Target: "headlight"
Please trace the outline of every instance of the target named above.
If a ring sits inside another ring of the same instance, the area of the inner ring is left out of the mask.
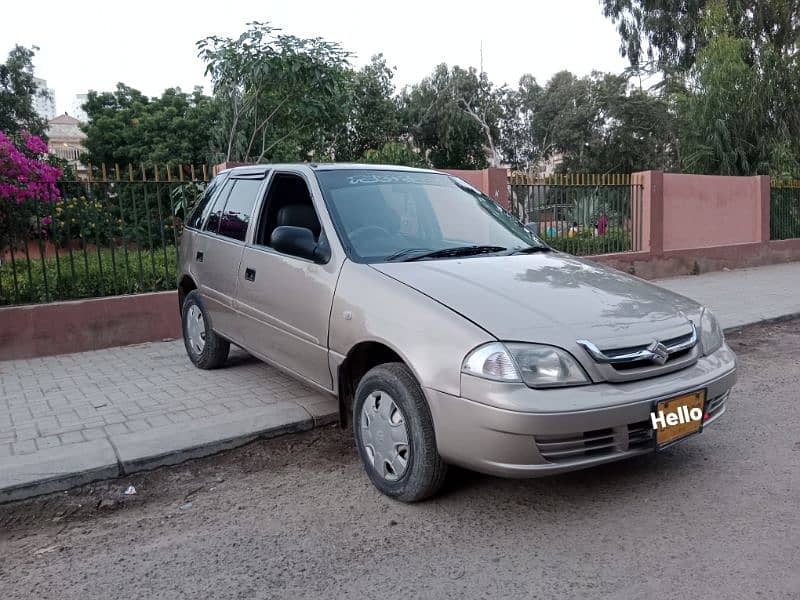
[[[700,325],[700,339],[701,345],[704,355],[708,355],[718,350],[722,345],[724,341],[724,335],[716,319],[709,309],[705,308],[702,315]]]
[[[564,350],[550,346],[522,343],[503,343],[495,342],[480,347],[471,352],[465,359],[462,366],[462,372],[492,380],[515,382],[523,382],[531,387],[551,387],[577,385],[589,383],[587,376],[574,358]]]
[[[518,371],[510,355],[502,343],[496,342],[480,346],[467,355],[462,364],[462,372],[488,379],[513,382],[521,382]]]

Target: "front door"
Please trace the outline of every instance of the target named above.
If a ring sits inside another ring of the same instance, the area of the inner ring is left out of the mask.
[[[277,172],[273,176],[257,225],[252,243],[245,247],[240,265],[236,308],[247,317],[244,346],[267,360],[328,390],[332,390],[332,379],[328,363],[328,333],[329,317],[335,288],[343,257],[335,255],[324,265],[275,251],[270,245],[272,231],[278,226],[289,225],[311,229],[317,239],[325,234],[320,225],[318,208],[322,208],[322,198],[315,198],[301,173]]]

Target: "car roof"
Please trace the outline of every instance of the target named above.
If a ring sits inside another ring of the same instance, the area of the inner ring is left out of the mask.
[[[376,164],[346,163],[315,163],[289,163],[246,165],[233,167],[219,172],[218,174],[226,173],[234,177],[264,177],[268,171],[273,169],[302,167],[308,169],[321,171],[336,170],[361,169],[395,171],[429,173],[443,174],[436,170],[394,165]]]

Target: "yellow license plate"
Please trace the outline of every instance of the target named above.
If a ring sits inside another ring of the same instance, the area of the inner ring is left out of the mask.
[[[651,421],[656,431],[656,446],[660,448],[694,433],[701,431],[704,418],[705,389],[695,392],[657,402],[651,417]]]

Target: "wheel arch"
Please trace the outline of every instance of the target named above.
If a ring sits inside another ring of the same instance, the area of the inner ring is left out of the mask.
[[[365,340],[354,345],[348,352],[345,358],[339,365],[337,371],[337,394],[339,401],[339,421],[342,428],[346,427],[350,423],[353,404],[355,397],[355,391],[361,378],[371,369],[382,364],[396,362],[404,364],[412,373],[417,381],[421,385],[418,374],[408,360],[395,348],[384,342],[375,340]]]
[[[192,290],[198,289],[196,284],[190,275],[184,274],[180,279],[178,285],[178,292],[179,312],[182,314],[183,304],[186,297]]]

